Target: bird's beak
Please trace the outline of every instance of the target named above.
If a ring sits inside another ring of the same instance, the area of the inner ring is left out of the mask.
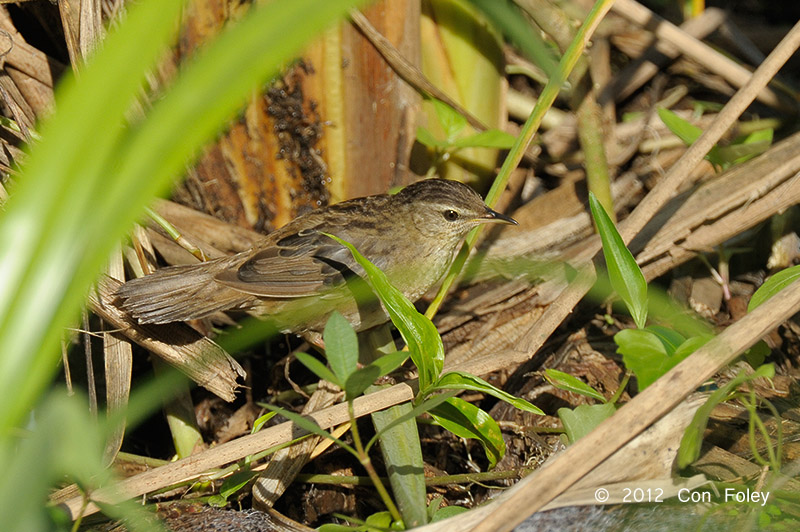
[[[499,213],[487,207],[486,208],[486,213],[482,216],[477,219],[477,221],[488,223],[500,223],[514,225],[519,225],[517,221],[510,217],[501,213]]]

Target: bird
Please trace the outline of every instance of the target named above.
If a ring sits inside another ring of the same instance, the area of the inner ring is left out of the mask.
[[[313,210],[296,218],[268,235],[248,251],[195,264],[163,267],[148,275],[125,282],[117,290],[117,305],[142,324],[161,324],[207,318],[221,311],[244,311],[273,321],[283,333],[319,336],[331,314],[338,310],[358,333],[386,322],[390,318],[380,302],[364,294],[371,294],[364,271],[346,247],[328,236],[333,235],[352,244],[358,251],[384,272],[391,283],[409,300],[416,301],[438,282],[447,270],[464,237],[472,228],[485,223],[518,224],[513,218],[492,210],[472,188],[458,181],[432,178],[413,183],[393,195],[383,194],[357,198]]]

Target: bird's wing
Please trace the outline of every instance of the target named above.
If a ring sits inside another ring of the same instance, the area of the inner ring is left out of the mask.
[[[261,297],[284,298],[294,298],[321,294],[335,287],[362,270],[356,264],[349,251],[344,247],[314,228],[294,232],[278,240],[272,245],[256,253],[236,270],[227,270],[216,275],[215,279],[225,285],[245,293]]]

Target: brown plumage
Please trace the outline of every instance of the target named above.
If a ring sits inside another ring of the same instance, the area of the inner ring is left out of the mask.
[[[332,234],[351,243],[386,274],[391,282],[413,302],[422,296],[445,272],[462,239],[471,228],[486,222],[517,223],[510,218],[490,210],[470,187],[455,181],[429,179],[412,184],[393,196],[379,195],[354,199],[313,211],[299,217],[266,237],[249,251],[193,265],[168,267],[122,285],[118,291],[120,305],[141,323],[164,323],[204,318],[220,311],[246,310],[275,319],[283,331],[300,333],[321,331],[331,312],[338,309],[358,331],[385,322],[389,318],[379,304],[366,302],[360,293],[369,291],[362,279],[366,275],[346,248],[322,233]]]

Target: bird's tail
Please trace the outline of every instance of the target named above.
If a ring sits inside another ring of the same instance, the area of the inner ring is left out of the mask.
[[[117,292],[120,307],[143,324],[159,324],[205,318],[221,311],[247,309],[255,305],[257,300],[254,296],[240,292],[215,281],[215,275],[232,266],[234,262],[231,257],[213,260],[198,264],[166,267],[146,276],[131,280],[120,286]]]

